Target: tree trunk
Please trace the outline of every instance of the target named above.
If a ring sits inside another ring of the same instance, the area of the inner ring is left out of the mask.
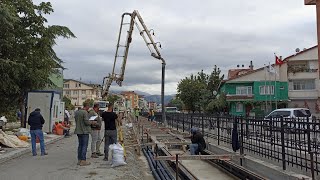
[[[26,115],[25,108],[26,110],[25,105],[25,101],[24,92],[19,99],[19,106],[21,114],[20,125],[21,127],[25,128],[25,120],[26,122],[25,113]]]

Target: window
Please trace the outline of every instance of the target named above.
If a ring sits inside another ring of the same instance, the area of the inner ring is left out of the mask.
[[[82,94],[86,94],[86,90],[82,90]]]
[[[239,86],[237,87],[236,88],[236,95],[251,95],[252,93],[252,87],[250,86]]]
[[[274,93],[274,86],[261,86],[259,87],[260,95],[271,95],[269,94],[273,95]]]
[[[64,83],[63,88],[69,88],[69,84],[65,84]]]
[[[236,112],[243,112],[243,104],[241,103],[237,103],[236,106]]]
[[[78,93],[78,91],[73,91],[73,95],[77,95]]]
[[[289,81],[290,89],[291,90],[314,90],[315,88],[315,80],[313,79],[306,79],[304,80],[291,80]]]

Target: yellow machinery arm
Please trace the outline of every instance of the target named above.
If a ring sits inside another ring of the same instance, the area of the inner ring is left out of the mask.
[[[122,86],[122,81],[124,80],[124,76],[126,64],[127,61],[130,44],[132,41],[132,35],[134,28],[135,25],[139,31],[139,32],[146,44],[151,54],[151,56],[162,61],[163,66],[165,66],[165,62],[161,55],[157,45],[160,42],[154,42],[154,41],[151,35],[142,18],[137,10],[134,10],[133,13],[125,13],[122,15],[120,29],[117,44],[112,73],[105,77],[104,76],[103,83],[103,89],[102,96],[104,97],[108,95],[109,89],[113,81],[117,81],[115,82],[120,86]],[[129,29],[127,32],[126,42],[124,46],[120,45],[122,34],[123,28],[124,25],[129,25]],[[122,64],[120,73],[118,74],[115,72],[117,60],[119,58],[123,58],[122,60]],[[130,16],[130,23],[124,23],[124,20],[126,16]],[[119,50],[120,48],[124,48],[124,53],[123,55],[119,55]],[[161,48],[161,43],[160,46]]]

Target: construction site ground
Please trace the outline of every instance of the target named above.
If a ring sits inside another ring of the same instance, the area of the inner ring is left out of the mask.
[[[103,156],[99,158],[95,159],[90,158],[91,153],[90,148],[90,141],[87,155],[88,161],[92,163],[91,165],[84,167],[77,166],[77,152],[78,140],[76,135],[72,135],[72,137],[62,139],[47,146],[46,148],[49,154],[48,156],[39,156],[33,157],[30,151],[19,157],[1,164],[0,169],[1,180],[11,180],[24,179],[28,180],[59,179],[77,180],[82,179],[88,180],[111,179],[119,180],[128,179],[133,180],[137,179],[141,180],[143,179],[150,180],[154,179],[151,173],[147,162],[144,156],[137,156],[134,147],[126,147],[127,161],[127,165],[111,168],[111,161],[103,161]],[[132,140],[129,139],[133,137],[124,125],[123,127],[125,143]],[[103,144],[100,149],[103,153]]]

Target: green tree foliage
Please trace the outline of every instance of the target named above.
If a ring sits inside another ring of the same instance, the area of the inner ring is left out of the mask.
[[[107,100],[109,103],[114,104],[115,104],[116,101],[119,100],[120,97],[116,95],[112,94],[113,95],[108,95]]]
[[[197,78],[197,76],[191,75],[189,78],[187,77],[179,82],[177,89],[177,94],[178,98],[182,100],[184,104],[186,109],[193,112],[197,110],[199,110],[199,102],[201,94],[201,90],[205,88],[205,84],[201,83]]]
[[[68,110],[74,110],[75,108],[75,107],[71,102],[71,101],[68,97],[64,96],[63,99],[64,104],[65,102],[65,108]]]
[[[56,44],[55,40],[59,37],[68,38],[76,36],[66,27],[55,25],[48,25],[47,19],[44,16],[54,12],[50,2],[43,2],[38,5],[34,4],[31,0],[0,0],[0,70],[1,74],[0,81],[0,113],[6,112],[13,106],[19,104],[22,112],[22,117],[24,117],[24,105],[26,93],[31,90],[43,89],[49,82],[49,75],[53,73],[58,64],[62,62],[57,56],[52,47]]]
[[[176,98],[171,99],[169,103],[168,102],[168,107],[176,107],[179,109],[177,110],[182,110],[184,105],[182,100],[180,98],[176,97]]]
[[[212,72],[208,75],[202,70],[195,75],[191,75],[190,77],[187,77],[179,82],[177,90],[178,92],[178,96],[183,102],[186,108],[187,109],[193,111],[212,112],[217,111],[221,109],[225,106],[225,102],[224,96],[220,96],[217,99],[217,95],[222,81],[225,75],[220,75],[221,71],[215,64]]]
[[[94,103],[94,100],[92,99],[87,99],[82,103],[84,104],[85,103],[89,103],[89,106],[92,107],[93,107]]]

